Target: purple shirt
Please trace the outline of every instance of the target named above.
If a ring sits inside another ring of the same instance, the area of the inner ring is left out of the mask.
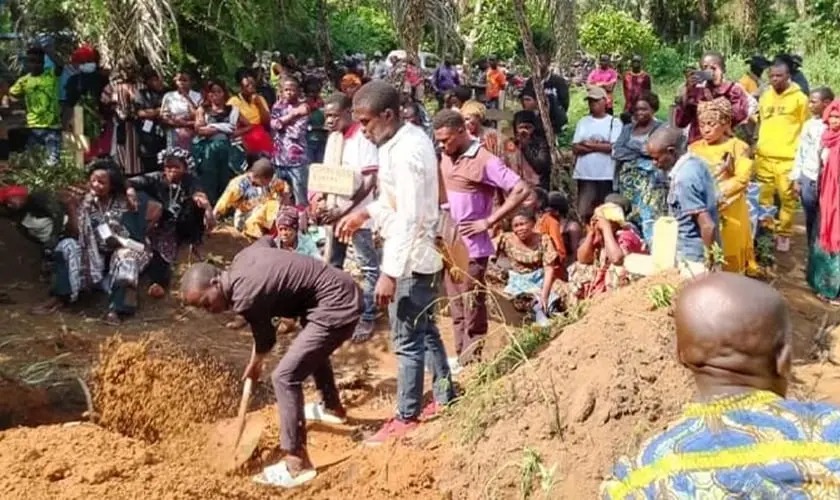
[[[503,161],[481,146],[477,140],[458,158],[454,160],[445,154],[441,159],[441,169],[451,216],[455,223],[485,219],[492,214],[495,194],[499,189],[508,193],[520,181],[520,177],[506,166]],[[485,232],[468,237],[461,236],[468,249],[471,258],[491,257],[495,252],[489,232]]]
[[[455,68],[451,67],[448,68],[442,65],[437,68],[434,77],[435,85],[438,90],[444,92],[452,89],[456,87],[460,84],[458,74]]]
[[[308,130],[309,116],[302,116],[285,125],[282,123],[281,119],[302,103],[291,104],[284,101],[277,101],[271,109],[271,127],[274,145],[274,164],[281,167],[298,167],[308,163],[306,134]]]

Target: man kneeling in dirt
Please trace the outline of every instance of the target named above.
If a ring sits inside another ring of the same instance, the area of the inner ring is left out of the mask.
[[[840,498],[840,408],[827,403],[786,399],[791,367],[792,327],[789,311],[782,295],[770,285],[734,273],[715,273],[693,281],[680,292],[675,309],[678,361],[693,373],[696,389],[695,401],[686,406],[682,416],[665,431],[647,441],[635,460],[621,459],[614,468],[614,476],[602,483],[602,497],[606,499],[651,498]]]
[[[281,449],[287,454],[283,461],[266,468],[253,479],[260,483],[287,488],[297,486],[314,478],[316,472],[306,450],[305,420],[343,423],[346,413],[340,401],[329,356],[351,337],[362,313],[362,292],[350,275],[313,258],[276,248],[270,238],[263,238],[238,253],[226,272],[206,263],[195,264],[184,275],[181,286],[182,299],[186,304],[203,308],[213,313],[219,313],[229,308],[246,319],[252,328],[254,344],[250,361],[242,378],[260,379],[264,357],[272,350],[276,340],[272,317],[299,318],[303,327],[273,372],[272,379],[280,415],[281,429]],[[302,383],[311,373],[323,399],[321,404],[304,406]]]

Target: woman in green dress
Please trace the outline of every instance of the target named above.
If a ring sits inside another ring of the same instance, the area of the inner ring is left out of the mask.
[[[204,99],[196,114],[196,137],[193,143],[192,153],[197,163],[197,171],[198,177],[211,205],[215,203],[233,177],[239,174],[238,170],[240,159],[235,153],[232,143],[248,126],[237,107],[228,104],[228,93],[224,82],[212,79],[206,86]]]
[[[633,122],[625,125],[613,149],[613,157],[616,162],[617,191],[631,202],[633,209],[627,219],[640,229],[647,244],[651,244],[654,224],[657,218],[667,214],[667,195],[668,185],[661,173],[653,164],[651,159],[645,152],[645,145],[650,135],[663,124],[654,116],[659,106],[659,98],[654,94],[646,92],[633,104]]]

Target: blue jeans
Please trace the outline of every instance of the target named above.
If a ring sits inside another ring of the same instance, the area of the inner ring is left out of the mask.
[[[308,205],[308,179],[309,165],[295,166],[281,166],[276,169],[278,178],[285,180],[290,186],[292,194],[294,198],[294,203],[299,206]]]
[[[352,244],[355,250],[355,259],[363,275],[363,295],[364,309],[361,317],[361,321],[375,321],[377,309],[374,297],[374,289],[379,276],[379,256],[374,244],[372,233],[370,229],[360,229],[353,235]],[[329,264],[339,269],[343,269],[348,245],[339,241],[332,232],[328,232],[328,248],[330,249]]]
[[[819,209],[819,195],[817,182],[801,175],[799,182],[801,191],[800,195],[802,206],[804,210],[806,218],[806,227],[808,242],[809,246],[814,242],[818,232],[817,224]]]
[[[440,274],[424,274],[414,273],[410,276],[397,278],[395,295],[389,307],[392,347],[398,362],[397,393],[397,418],[404,421],[416,419],[421,412],[423,394],[424,364],[428,364],[429,370],[433,375],[433,392],[435,400],[441,404],[448,404],[454,399],[455,395],[445,350],[435,320],[435,310],[434,303],[438,296],[437,289],[440,279]]]
[[[29,134],[27,147],[43,147],[47,155],[47,165],[51,166],[55,166],[59,164],[62,138],[61,131],[57,129],[39,128],[31,128]]]

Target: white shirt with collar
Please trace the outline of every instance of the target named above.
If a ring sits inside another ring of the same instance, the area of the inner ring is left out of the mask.
[[[406,122],[390,140],[379,148],[379,198],[366,207],[384,240],[381,271],[392,278],[408,277],[413,273],[434,274],[442,269],[442,261],[435,244],[439,212],[439,182],[437,160],[433,143],[422,129]]]
[[[813,181],[817,181],[822,161],[821,156],[822,147],[821,143],[822,135],[827,127],[821,117],[814,117],[805,123],[801,132],[799,144],[793,166],[789,176],[790,181],[799,181],[802,175]]]
[[[341,167],[349,169],[361,173],[368,172],[378,167],[378,149],[372,142],[365,137],[361,126],[357,123],[353,123],[349,129],[344,133],[344,142],[341,157]],[[365,209],[369,204],[373,202],[375,197],[372,191],[358,206],[353,209],[353,212]],[[370,229],[372,224],[369,220],[362,228]]]

